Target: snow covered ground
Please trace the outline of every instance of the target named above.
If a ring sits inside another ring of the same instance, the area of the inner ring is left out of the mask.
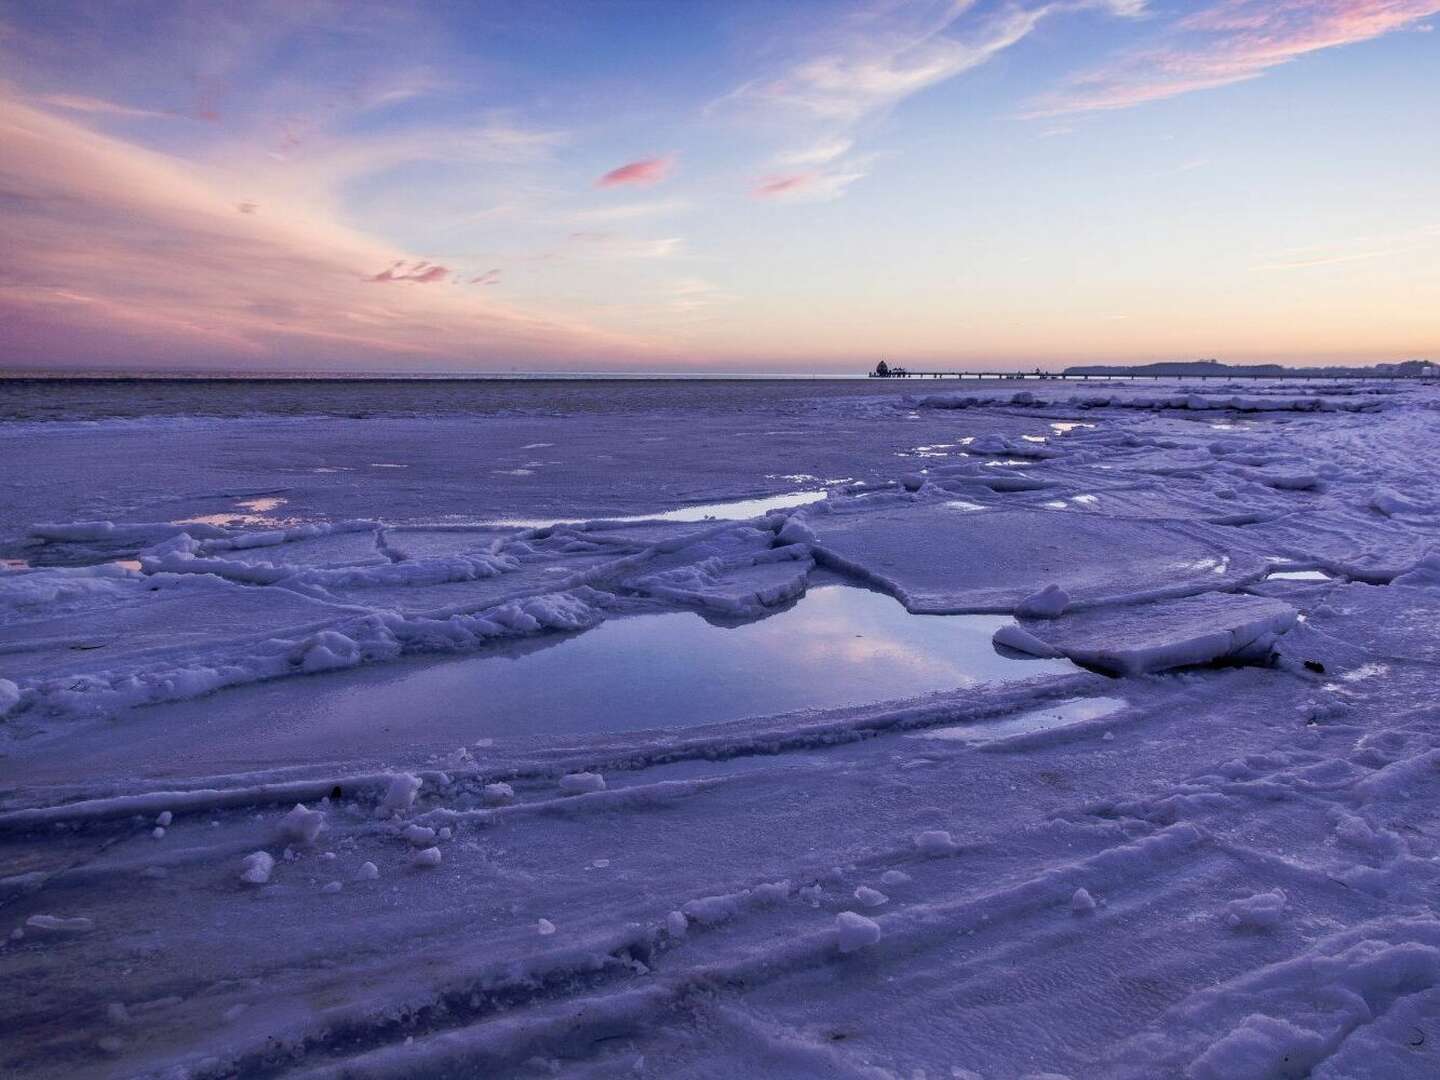
[[[193,396],[109,415],[83,389],[67,410],[27,401],[0,431],[0,1032],[0,1074],[30,1077],[766,1076],[1331,1078],[1440,1076],[1440,478],[1440,388],[1387,385],[790,385],[508,391],[502,408],[362,410],[267,389],[245,408],[195,409]]]

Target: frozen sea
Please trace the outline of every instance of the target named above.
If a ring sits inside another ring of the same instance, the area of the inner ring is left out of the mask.
[[[0,1075],[23,1077],[509,1077],[1344,1078],[1440,1076],[1440,474],[1440,386],[1389,382],[1143,383],[521,379],[456,381],[0,381]]]

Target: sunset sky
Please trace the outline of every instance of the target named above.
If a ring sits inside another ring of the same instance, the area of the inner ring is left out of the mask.
[[[1015,0],[1011,2],[600,0],[397,4],[280,0],[206,3],[0,0],[0,368],[377,371],[644,370],[845,371],[891,361],[973,367],[1206,357],[1308,363],[1440,358],[1440,31],[1440,0]]]

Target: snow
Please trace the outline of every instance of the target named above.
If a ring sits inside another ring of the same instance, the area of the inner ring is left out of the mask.
[[[505,401],[478,414],[238,415],[0,422],[5,477],[0,554],[28,564],[0,574],[1,980],[24,991],[5,1015],[0,1071],[16,1077],[430,1075],[1169,1077],[1430,1078],[1440,1014],[1440,711],[1434,703],[1440,599],[1439,387],[1111,385],[967,386],[957,395],[922,387],[824,384],[424,390]],[[723,505],[756,507],[753,518],[704,520],[696,509]],[[314,386],[316,400],[379,392]],[[826,496],[775,508],[800,485]]]

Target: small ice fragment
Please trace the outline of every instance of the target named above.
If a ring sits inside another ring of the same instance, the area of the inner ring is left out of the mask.
[[[483,786],[482,797],[485,804],[493,806],[508,803],[514,799],[515,793],[513,787],[506,783],[495,783]]]
[[[1288,899],[1283,890],[1277,888],[1269,892],[1260,893],[1228,903],[1223,914],[1224,922],[1233,929],[1249,928],[1266,929],[1279,925]]]
[[[401,835],[407,842],[416,847],[432,846],[437,832],[432,828],[411,824],[404,829]]]
[[[453,836],[453,832],[451,828],[447,826],[439,829],[437,835],[440,840],[449,841]]]
[[[62,933],[83,933],[94,929],[94,923],[92,919],[85,917],[62,917],[50,915],[38,914],[29,917],[24,925],[33,929]]]
[[[892,869],[884,872],[879,879],[881,883],[888,886],[894,886],[906,884],[912,881],[911,876],[899,870]]]
[[[237,1003],[224,1010],[221,1015],[221,1018],[224,1023],[232,1023],[240,1017],[249,1007],[247,1003]]]
[[[861,904],[867,907],[877,907],[889,902],[889,897],[878,890],[862,885],[855,890],[854,896]]]
[[[366,861],[357,869],[356,876],[356,880],[376,880],[380,876],[378,868],[373,862]]]
[[[1043,618],[1056,618],[1065,611],[1070,601],[1069,595],[1057,585],[1051,583],[1039,592],[1025,598],[1016,607],[1015,614],[1020,617]]]
[[[836,918],[837,942],[841,953],[850,953],[877,942],[881,936],[880,926],[874,921],[852,911],[846,911],[838,914]]]
[[[1096,908],[1096,902],[1092,896],[1085,888],[1081,887],[1074,892],[1071,901],[1072,912],[1077,915],[1091,914]]]
[[[131,1023],[131,1018],[124,1004],[119,1002],[113,1002],[108,1005],[106,1009],[106,1017],[112,1023],[121,1026]]]
[[[387,812],[402,811],[411,807],[422,784],[421,778],[408,774],[395,774],[391,779],[380,805],[380,810]]]
[[[4,716],[18,704],[22,695],[20,690],[16,683],[7,679],[0,679],[0,716]]]
[[[332,851],[328,851],[321,853],[320,858],[324,861],[333,861],[338,856]]]
[[[97,1046],[107,1054],[116,1055],[122,1053],[126,1045],[123,1039],[112,1035],[102,1037],[97,1040]]]
[[[666,917],[666,927],[671,937],[679,938],[687,935],[689,921],[684,913],[678,910],[672,910]]]
[[[152,831],[151,835],[156,839],[162,839],[166,834],[166,828],[157,825]]]
[[[333,880],[322,887],[322,893],[329,894],[335,894],[341,892],[343,888],[343,884],[338,880]]]
[[[914,840],[915,847],[922,854],[933,857],[945,855],[953,853],[958,847],[948,831],[942,830],[927,830],[918,834]]]
[[[173,813],[167,810],[160,813],[156,819],[156,825],[167,828],[172,824],[173,818]]]
[[[307,809],[303,804],[297,803],[294,807],[280,822],[279,829],[281,840],[306,845],[312,845],[325,823],[325,814],[321,811]]]
[[[1113,741],[1115,737],[1113,732],[1107,731],[1102,737],[1102,741],[1108,742]]]
[[[244,883],[254,885],[262,885],[268,883],[275,864],[274,858],[263,850],[254,852],[242,859],[242,872],[239,879]]]
[[[542,918],[537,921],[537,931],[542,936],[546,936],[553,935],[556,931],[555,925],[547,919]]]
[[[610,859],[593,859],[592,866],[597,869],[601,869],[608,868],[610,864]]]
[[[1001,627],[993,634],[992,643],[1031,656],[1042,658],[1058,658],[1064,656],[1062,652],[1012,622]]]
[[[418,868],[432,868],[440,866],[443,860],[443,856],[440,848],[432,846],[418,852],[413,859],[413,865]]]
[[[559,789],[566,794],[580,794],[600,791],[605,789],[605,780],[601,774],[593,772],[580,772],[563,775],[559,781]]]

